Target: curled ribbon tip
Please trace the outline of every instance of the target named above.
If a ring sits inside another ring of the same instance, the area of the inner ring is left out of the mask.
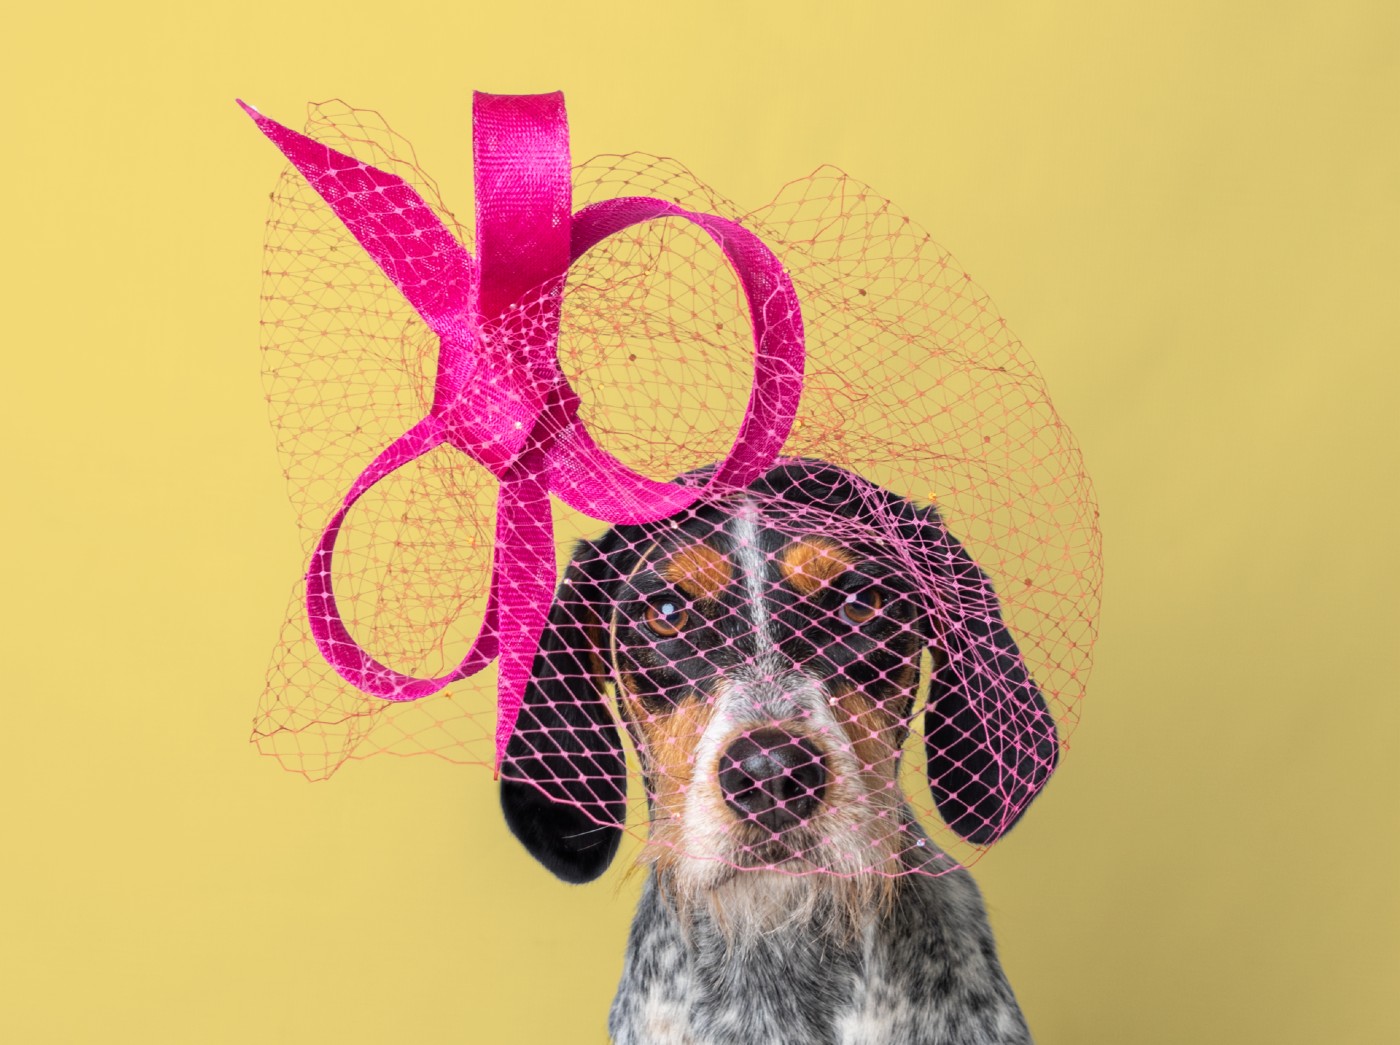
[[[777,258],[758,238],[735,222],[643,196],[608,200],[573,213],[567,117],[562,93],[516,96],[475,93],[473,101],[473,152],[477,210],[476,255],[467,252],[408,183],[274,122],[240,99],[238,103],[312,186],[441,340],[434,396],[429,414],[381,452],[355,481],[321,535],[308,566],[306,604],[311,631],[321,653],[342,678],[365,693],[387,700],[417,700],[477,672],[499,657],[495,774],[499,779],[554,593],[556,568],[549,494],[609,525],[647,523],[668,517],[704,497],[708,484],[656,482],[629,469],[594,442],[578,414],[579,400],[558,363],[557,342],[564,281],[570,265],[595,244],[640,222],[674,216],[697,224],[720,247],[742,284],[752,321],[755,374],[746,413],[732,447],[709,481],[721,488],[746,487],[774,464],[794,421],[802,388],[805,353],[799,303],[790,279]],[[367,490],[398,469],[445,442],[494,474],[500,483],[493,564],[484,619],[470,650],[455,669],[437,679],[408,676],[376,660],[349,635],[331,587],[335,540],[350,509]]]

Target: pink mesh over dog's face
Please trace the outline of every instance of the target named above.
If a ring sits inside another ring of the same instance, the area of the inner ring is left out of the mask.
[[[930,786],[944,820],[969,841],[990,843],[1015,821],[1052,772],[1058,752],[1055,724],[1004,623],[990,583],[930,507],[921,507],[824,462],[786,459],[748,490],[713,499],[657,526],[619,527],[580,547],[561,584],[504,771],[503,804],[512,829],[548,867],[570,880],[588,880],[608,865],[626,812],[624,750],[608,706],[609,688],[638,754],[650,813],[650,856],[665,867],[698,862],[728,867],[886,874],[945,869],[907,803],[898,772],[923,682],[927,681],[923,732]]]
[[[630,834],[639,854],[702,883],[749,866],[796,874],[935,873],[973,860],[1014,823],[1045,782],[1078,718],[1095,632],[1100,573],[1097,512],[1078,451],[1027,354],[981,288],[920,228],[872,190],[827,167],[784,187],[771,202],[751,211],[722,198],[674,161],[639,155],[601,157],[574,169],[574,206],[637,193],[739,221],[777,253],[800,298],[808,358],[801,407],[778,466],[748,490],[719,493],[663,524],[610,529],[555,505],[560,582],[501,778],[506,815],[529,849],[559,874],[581,881],[600,873]],[[754,377],[748,308],[714,243],[676,221],[655,221],[604,242],[573,265],[564,294],[558,355],[590,434],[628,466],[658,481],[699,474],[729,451]],[[438,341],[300,176],[289,171],[273,193],[264,264],[263,362],[269,409],[308,554],[345,491],[379,450],[421,418],[432,398]],[[439,675],[459,661],[482,619],[492,551],[495,478],[460,455],[439,448],[384,480],[349,514],[337,549],[335,587],[350,633],[385,663],[414,675]],[[326,664],[309,635],[302,584],[293,593],[253,732],[260,750],[310,778],[325,778],[350,758],[420,754],[489,767],[494,761],[494,675],[490,669],[413,703],[389,704],[351,688]],[[308,134],[408,180],[464,243],[473,242],[401,141],[374,114],[336,104],[313,108]]]

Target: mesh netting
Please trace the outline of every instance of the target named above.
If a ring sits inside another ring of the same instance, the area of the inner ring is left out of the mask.
[[[574,205],[640,194],[739,221],[775,251],[801,298],[808,354],[802,405],[780,461],[749,489],[716,491],[665,522],[607,528],[554,502],[560,583],[502,772],[503,806],[515,832],[556,873],[582,881],[608,865],[625,829],[636,833],[646,859],[720,875],[734,866],[889,875],[966,865],[1014,823],[1046,780],[1077,721],[1094,638],[1100,573],[1097,514],[1079,453],[1032,363],[986,295],[926,233],[877,194],[830,167],[786,185],[771,203],[749,212],[713,192],[676,161],[637,154],[594,158],[574,170]],[[743,417],[754,365],[749,309],[718,247],[695,225],[664,218],[612,235],[570,269],[558,353],[592,437],[625,464],[652,479],[699,478],[726,453]],[[423,416],[432,398],[438,340],[295,169],[287,168],[270,198],[263,291],[263,366],[271,418],[308,556],[346,489],[380,450]],[[459,662],[486,612],[497,479],[445,445],[393,473],[357,504],[340,538],[333,582],[349,631],[382,661],[408,674],[440,674]],[[348,686],[322,658],[307,627],[304,582],[293,591],[254,727],[258,748],[311,779],[326,778],[347,760],[385,753],[493,764],[494,667],[413,703],[384,702]],[[375,114],[333,102],[311,107],[306,134],[407,180],[465,245],[473,242],[403,141]]]

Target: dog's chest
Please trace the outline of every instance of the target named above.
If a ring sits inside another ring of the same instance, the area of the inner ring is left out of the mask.
[[[733,945],[701,931],[685,946],[678,940],[652,938],[647,949],[629,954],[629,967],[612,1014],[612,1030],[619,1045],[631,1042],[682,1045],[747,1045],[798,1041],[815,1045],[852,1045],[873,1040],[867,989],[862,979],[864,953],[861,944],[815,949],[793,946],[786,933]]]
[[[634,923],[622,980],[609,1021],[616,1045],[886,1045],[893,1042],[986,1045],[1030,1042],[1025,1024],[998,962],[975,887],[964,874],[924,883],[913,891],[940,894],[942,903],[906,905],[851,939],[815,935],[798,927],[728,941],[708,924],[692,925],[684,935],[672,912],[648,888]]]
[[[851,947],[796,951],[777,939],[741,952],[707,954],[661,947],[650,958],[652,976],[635,996],[618,1005],[631,1013],[631,1037],[619,1024],[615,1007],[613,1032],[618,1045],[633,1042],[657,1045],[782,1045],[799,1042],[809,1045],[875,1045],[904,1040],[920,1021],[910,1000],[881,967],[886,957],[863,941]]]

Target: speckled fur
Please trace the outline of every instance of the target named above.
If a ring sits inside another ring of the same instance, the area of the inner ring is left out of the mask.
[[[889,907],[866,911],[859,926],[844,925],[841,917],[798,919],[738,938],[719,923],[736,892],[776,890],[780,895],[813,887],[817,879],[760,871],[739,872],[709,899],[682,911],[673,903],[655,871],[649,876],[631,930],[620,987],[611,1009],[609,1030],[616,1045],[1008,1045],[1032,1040],[998,960],[978,888],[965,870],[936,875],[908,874],[895,879]]]

